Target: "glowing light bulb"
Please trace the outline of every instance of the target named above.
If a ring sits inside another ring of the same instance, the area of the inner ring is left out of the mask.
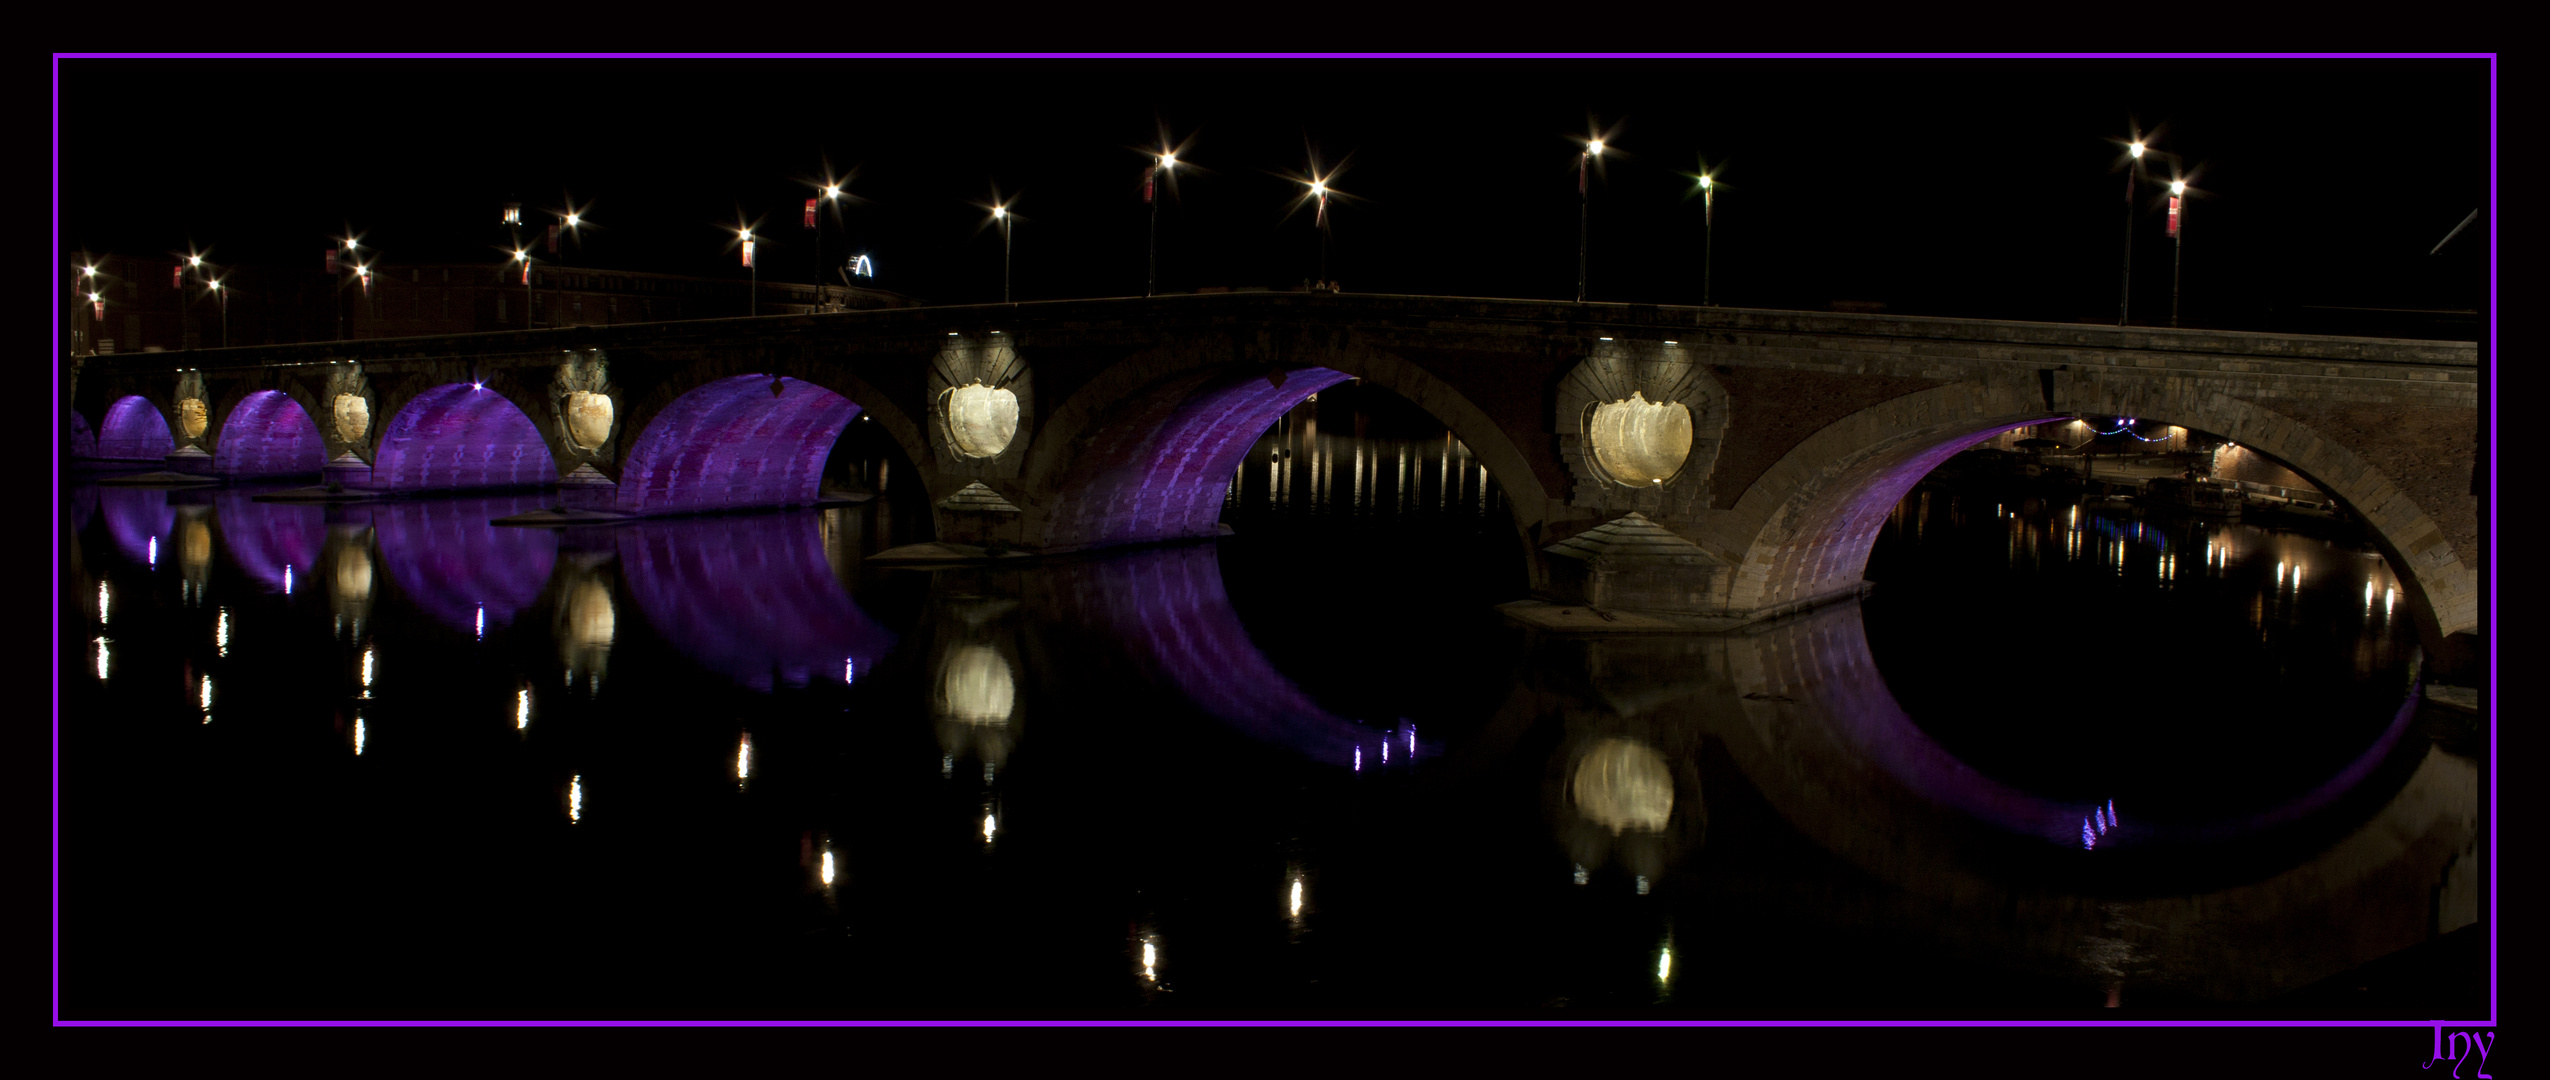
[[[1595,156],[1599,156],[1604,150],[1604,141],[1598,138],[1590,141],[1588,147],[1588,153]]]
[[[2130,155],[2134,158],[2139,159],[2145,153],[2145,144],[2138,141],[2131,144],[2130,151]]]

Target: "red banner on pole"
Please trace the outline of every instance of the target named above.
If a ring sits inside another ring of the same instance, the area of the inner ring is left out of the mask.
[[[1154,201],[1155,180],[1157,169],[1157,165],[1146,168],[1143,179],[1142,192],[1143,201],[1147,204]]]
[[[2167,221],[2167,235],[2174,237],[2178,236],[2181,222],[2181,197],[2173,196],[2169,199]]]
[[[755,241],[745,239],[742,246],[742,265],[747,268],[753,267]]]
[[[332,276],[338,272],[337,248],[329,247],[326,253],[326,273]]]
[[[804,203],[804,227],[810,229],[817,228],[817,200],[809,198]]]
[[[528,285],[531,277],[531,264],[526,260],[523,265],[522,276],[522,283]]]
[[[103,322],[103,300],[93,301],[94,317],[96,322]]]
[[[180,264],[172,267],[172,290],[181,289],[182,285],[183,265]]]

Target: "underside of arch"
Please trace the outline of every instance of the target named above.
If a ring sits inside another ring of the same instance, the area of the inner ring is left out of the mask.
[[[224,420],[214,454],[215,471],[223,475],[240,477],[281,476],[319,473],[325,461],[324,439],[313,419],[289,394],[276,390],[259,390],[244,396]]]
[[[840,394],[800,379],[745,375],[711,381],[682,395],[654,417],[632,447],[617,485],[616,508],[624,512],[656,514],[809,504],[818,498],[824,463],[844,427],[860,412],[860,406]]]
[[[1062,481],[1060,501],[1047,518],[1039,545],[1049,551],[1215,536],[1226,489],[1250,446],[1280,417],[1318,391],[1346,380],[1349,375],[1325,367],[1287,370],[1279,381],[1264,374],[1203,374],[1172,380],[1124,404],[1076,455]]]
[[[392,490],[462,489],[547,484],[556,480],[554,459],[537,425],[501,393],[472,384],[456,383],[432,388],[410,400],[385,427],[368,486]]]
[[[116,401],[108,410],[102,427],[96,434],[94,456],[106,460],[140,460],[159,461],[174,450],[173,437],[165,416],[145,398],[139,395],[130,395]]]

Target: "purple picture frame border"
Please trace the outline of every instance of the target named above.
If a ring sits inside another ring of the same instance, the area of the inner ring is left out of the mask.
[[[60,994],[60,740],[62,613],[61,528],[52,535],[51,917],[50,992],[54,1027],[1294,1027],[1604,1027],[2253,1028],[2496,1026],[2500,1002],[2497,965],[2498,853],[2497,635],[2488,635],[2483,712],[2490,732],[2486,815],[2489,918],[2488,1017],[2469,1020],[1554,1020],[1008,1020],[359,1020],[64,1020]],[[2480,382],[2487,423],[2482,625],[2490,627],[2497,608],[2496,572],[2498,471],[2496,367],[2499,308],[2498,282],[2499,56],[2496,52],[2084,53],[1548,53],[1512,52],[1450,53],[1138,53],[146,53],[64,52],[51,55],[51,251],[61,249],[61,60],[107,59],[303,60],[308,59],[572,59],[627,60],[840,59],[929,60],[1006,59],[1115,60],[1243,59],[1448,60],[1692,59],[1881,60],[2179,59],[2196,60],[2468,59],[2488,61],[2488,331]],[[61,506],[61,364],[51,366],[54,508]],[[52,342],[61,342],[62,307],[51,308]]]

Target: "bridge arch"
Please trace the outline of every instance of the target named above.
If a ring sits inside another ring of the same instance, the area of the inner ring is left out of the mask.
[[[811,503],[818,497],[825,462],[842,431],[862,410],[849,396],[805,380],[756,372],[704,379],[677,391],[680,383],[666,383],[654,396],[661,402],[628,422],[637,432],[620,464],[614,507],[629,513],[678,513]]]
[[[2403,579],[2424,645],[2437,656],[2450,635],[2473,632],[2477,625],[2475,575],[2435,520],[2393,481],[2343,444],[2277,412],[2230,396],[2185,389],[2120,393],[2094,383],[2074,386],[2052,411],[2030,386],[1960,382],[1896,398],[1845,417],[1799,443],[1740,497],[1729,515],[1737,569],[1729,588],[1729,609],[1771,616],[1856,592],[1877,532],[1903,494],[1946,459],[2004,430],[2074,415],[2130,416],[2216,434],[2276,459],[2330,493],[2367,523],[2375,544]]]
[[[107,460],[142,460],[157,461],[166,457],[175,447],[171,424],[158,406],[142,395],[134,394],[116,399],[108,408],[94,441],[93,456]]]
[[[325,437],[313,418],[318,412],[297,385],[286,389],[244,388],[230,392],[217,412],[218,425],[205,433],[212,444],[215,472],[225,476],[244,477],[283,476],[318,473],[325,462]]]
[[[531,418],[506,394],[481,382],[454,382],[431,386],[408,397],[379,427],[369,486],[390,490],[461,489],[551,484],[557,480],[557,466],[548,441]]]
[[[1275,420],[1321,389],[1357,378],[1397,394],[1441,423],[1471,451],[1508,496],[1518,550],[1529,563],[1532,543],[1546,525],[1550,501],[1541,481],[1503,426],[1442,379],[1402,356],[1349,339],[1265,348],[1262,343],[1225,340],[1207,348],[1154,349],[1128,357],[1089,382],[1044,420],[1022,473],[1025,542],[1049,551],[1215,535],[1225,490],[1246,452]]]

